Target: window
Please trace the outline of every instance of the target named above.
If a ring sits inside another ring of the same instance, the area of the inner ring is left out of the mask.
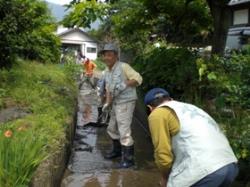
[[[87,47],[87,53],[96,53],[96,48],[92,47]]]
[[[248,22],[248,9],[244,9],[242,10],[238,10],[234,11],[234,19],[233,21],[234,25],[243,24],[247,24]]]

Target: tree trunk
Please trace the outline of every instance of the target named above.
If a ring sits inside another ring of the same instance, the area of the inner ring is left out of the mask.
[[[232,14],[232,13],[229,7],[227,6],[228,2],[229,1],[221,0],[222,1],[214,0],[207,0],[207,2],[210,8],[211,14],[213,18],[214,31],[213,35],[212,46],[212,54],[223,55],[225,47],[228,30],[229,27],[231,22]]]

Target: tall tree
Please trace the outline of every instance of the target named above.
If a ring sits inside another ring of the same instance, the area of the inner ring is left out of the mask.
[[[212,47],[213,45],[212,52],[214,54],[223,55],[225,47],[228,28],[230,25],[231,21],[232,13],[229,7],[228,6],[229,0],[206,0],[210,8],[211,14],[213,18],[213,25],[214,29],[213,34]]]

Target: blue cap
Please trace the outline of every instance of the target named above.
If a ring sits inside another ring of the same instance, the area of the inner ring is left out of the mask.
[[[150,89],[152,90],[148,91],[144,99],[144,102],[147,106],[148,105],[153,101],[158,98],[166,96],[169,96],[169,94],[165,89],[159,88],[153,88],[155,89]]]

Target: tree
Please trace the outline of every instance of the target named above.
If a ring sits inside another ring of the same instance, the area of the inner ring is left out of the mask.
[[[19,50],[18,55],[19,56],[26,59],[37,60],[44,63],[58,63],[61,52],[60,51],[60,45],[61,47],[60,39],[54,34],[56,27],[57,26],[49,24],[41,27],[42,28],[35,29],[28,35],[24,35],[22,40],[20,40],[19,46],[23,46],[18,48],[21,50]]]
[[[210,44],[212,27],[212,22],[208,7],[205,0],[161,0],[156,1],[144,0],[120,0],[113,3],[112,4],[109,16],[105,21],[103,26],[98,34],[107,33],[117,39],[118,39],[120,44],[123,48],[130,49],[139,54],[145,49],[145,45],[153,41],[162,40],[166,41],[175,45],[194,46],[204,46]]]
[[[59,58],[59,40],[53,33],[55,27],[53,27],[53,21],[45,2],[37,0],[32,1],[28,0],[0,0],[0,33],[1,37],[0,44],[0,67],[4,67],[9,66],[14,62],[16,56],[24,57],[25,58],[36,59],[44,61],[53,61]],[[48,54],[43,54],[46,52]]]
[[[211,14],[213,18],[213,26],[214,28],[212,46],[213,46],[212,51],[213,54],[223,55],[225,47],[227,34],[229,25],[230,25],[232,15],[231,17],[232,12],[228,6],[228,4],[229,0],[207,0],[207,2],[210,8]]]
[[[100,3],[95,0],[87,0],[81,1],[77,0],[73,0],[68,6],[71,10],[69,14],[65,16],[64,20],[62,22],[64,26],[69,27],[80,26],[78,27],[90,28],[91,24],[92,23],[96,21],[97,19],[102,20],[107,14],[108,16],[109,5],[105,3]]]
[[[160,0],[156,1],[144,0],[144,3],[147,9],[156,21],[155,26],[155,32],[165,37],[168,42],[174,43],[178,45],[191,46],[197,45],[202,46],[209,44],[210,40],[210,34],[212,30],[211,23],[211,19],[208,7],[205,0]]]
[[[149,42],[152,40],[164,40],[175,45],[188,46],[200,46],[213,45],[212,53],[222,55],[224,51],[228,27],[230,23],[231,13],[230,9],[227,5],[230,0],[159,0],[155,1],[147,0],[122,0],[106,1],[111,6],[106,6],[104,11],[100,11],[100,7],[105,5],[94,0],[90,1],[86,1],[76,2],[76,4],[81,4],[82,8],[79,5],[79,10],[71,13],[71,19],[66,20],[72,24],[70,25],[86,26],[88,27],[93,20],[104,17],[103,34],[108,33],[109,37],[112,36],[119,40],[121,45],[139,51]],[[95,6],[89,9],[85,9],[90,5],[87,4],[94,4]],[[83,11],[79,14],[80,10]],[[85,10],[91,10],[89,12]]]

